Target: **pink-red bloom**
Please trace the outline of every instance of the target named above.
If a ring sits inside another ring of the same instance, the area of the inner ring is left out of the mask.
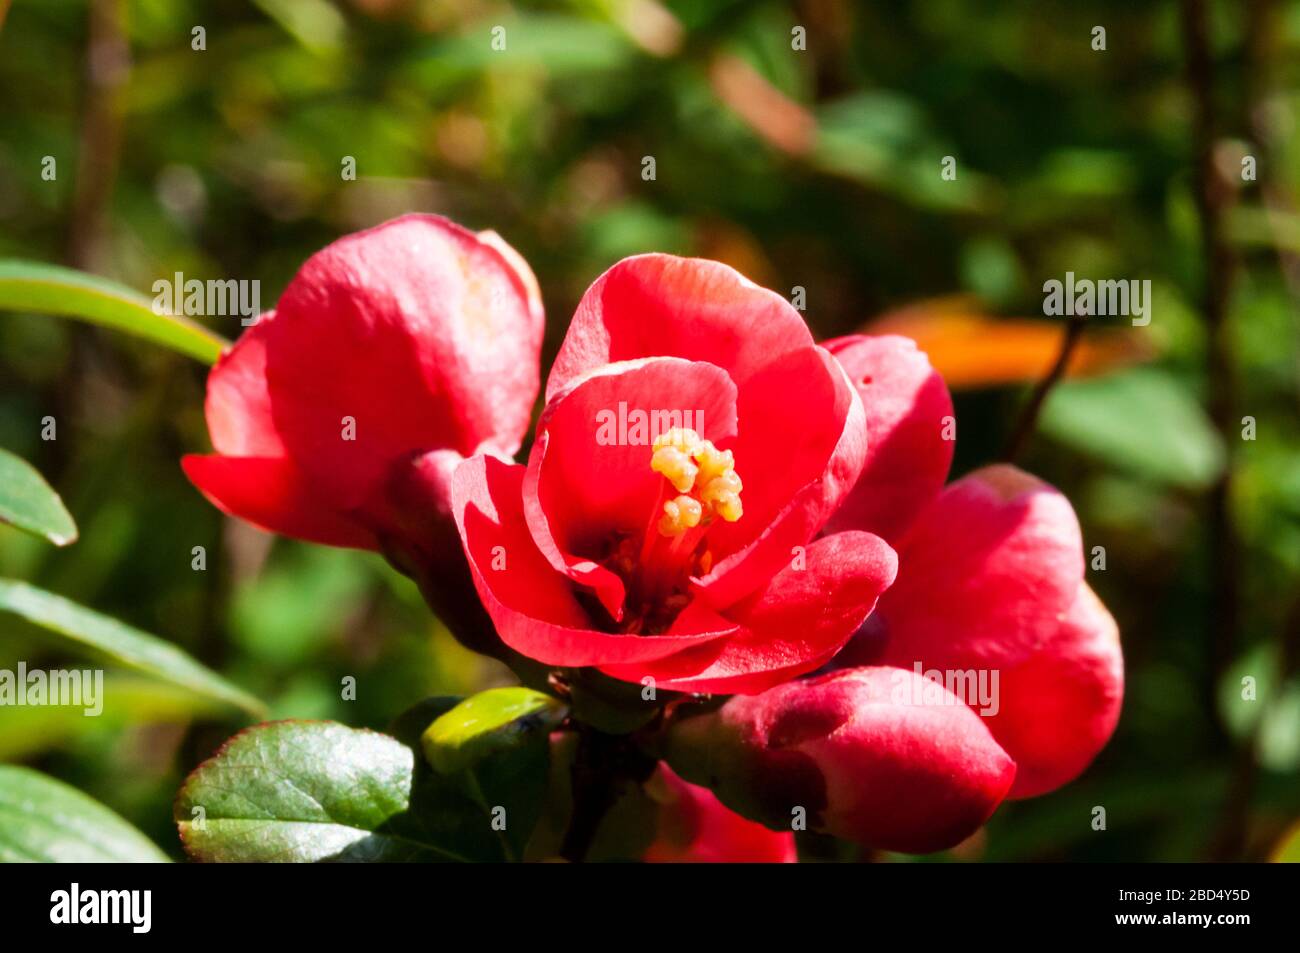
[[[459,466],[452,484],[454,507],[478,591],[504,643],[550,666],[595,666],[616,677],[683,691],[756,692],[828,662],[859,626],[896,573],[895,552],[873,533],[853,530],[817,537],[859,476],[867,448],[863,404],[835,358],[814,343],[802,318],[785,300],[716,262],[648,254],[622,261],[594,282],[578,308],[547,382],[547,402],[526,467],[484,453]]]
[[[263,314],[210,373],[205,411],[215,455],[185,457],[185,473],[219,508],[272,531],[328,544],[374,549],[417,542],[445,517],[446,483],[459,460],[483,449],[513,454],[527,430],[538,387],[543,314],[535,280],[520,256],[492,233],[474,234],[438,216],[409,215],[343,238],[310,257],[290,283],[273,311]]]

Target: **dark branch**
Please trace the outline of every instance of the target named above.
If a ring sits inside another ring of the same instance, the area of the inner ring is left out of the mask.
[[[1014,463],[1022,454],[1037,425],[1038,418],[1049,394],[1065,373],[1072,355],[1087,322],[1087,313],[1075,313],[1070,316],[1064,332],[1060,349],[1052,366],[1036,387],[1022,413],[1019,421],[1004,449],[1003,459]]]

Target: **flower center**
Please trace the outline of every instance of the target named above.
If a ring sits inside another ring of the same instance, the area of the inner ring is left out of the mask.
[[[714,558],[705,540],[713,521],[735,522],[744,514],[741,500],[742,482],[735,470],[733,452],[720,450],[691,428],[672,428],[653,440],[650,469],[666,478],[655,510],[651,512],[644,534],[623,536],[613,541],[602,562],[621,577],[626,585],[625,613],[616,630],[633,634],[650,634],[668,631],[677,615],[690,603],[689,577],[709,572]]]
[[[651,469],[665,477],[679,495],[664,502],[657,526],[660,535],[678,540],[692,530],[708,526],[715,517],[733,523],[744,515],[740,495],[743,485],[735,469],[731,450],[721,451],[690,428],[672,428],[654,439]]]

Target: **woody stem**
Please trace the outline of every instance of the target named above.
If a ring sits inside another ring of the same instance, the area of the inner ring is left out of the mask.
[[[572,796],[572,812],[560,849],[561,858],[578,864],[586,859],[604,818],[626,789],[647,780],[656,763],[637,747],[629,736],[607,734],[579,722],[577,750],[571,772]]]

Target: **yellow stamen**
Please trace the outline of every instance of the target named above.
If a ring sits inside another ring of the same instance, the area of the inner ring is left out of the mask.
[[[689,456],[695,448],[695,443],[680,442],[669,438],[681,433],[681,428],[674,428],[654,439],[654,455],[650,459],[650,468],[656,473],[661,473],[678,493],[688,493],[695,484],[695,476],[700,471]],[[694,430],[685,430],[692,437],[696,436]]]
[[[705,484],[729,471],[734,472],[734,458],[731,450],[719,451],[709,441],[703,441],[695,456],[699,467],[699,478],[701,483]]]
[[[727,522],[735,522],[744,514],[740,496],[743,485],[734,467],[734,456],[730,450],[721,451],[690,428],[674,428],[654,439],[651,469],[667,478],[679,495],[664,505],[664,515],[658,523],[659,532],[664,536],[678,537],[688,530],[717,517]]]
[[[680,495],[673,500],[664,503],[663,514],[658,523],[658,529],[661,534],[668,537],[677,537],[699,524],[703,511],[700,501],[685,495]]]
[[[729,469],[705,484],[700,490],[701,502],[711,505],[713,509],[725,522],[736,522],[744,512],[740,498],[740,493],[743,488],[740,478],[734,471]]]

